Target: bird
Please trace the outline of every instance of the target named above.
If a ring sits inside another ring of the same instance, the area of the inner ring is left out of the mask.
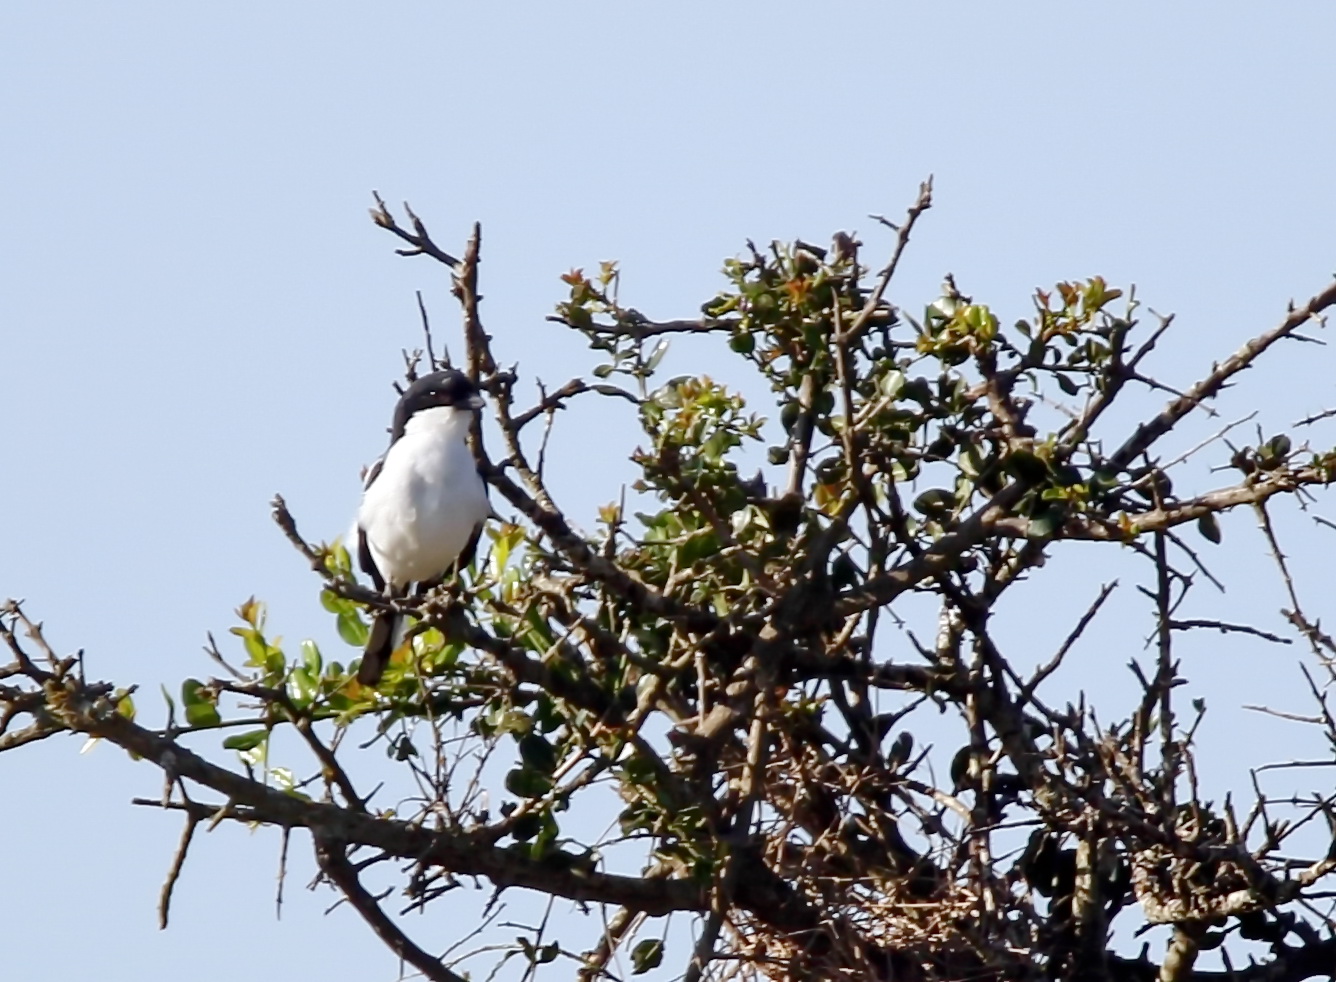
[[[406,597],[414,583],[419,594],[472,562],[482,530],[492,512],[485,484],[465,439],[483,402],[477,386],[462,372],[447,368],[416,379],[402,394],[394,410],[389,447],[367,472],[354,532],[358,566],[389,599]],[[362,685],[376,687],[401,636],[398,612],[383,609],[375,615],[357,676]]]

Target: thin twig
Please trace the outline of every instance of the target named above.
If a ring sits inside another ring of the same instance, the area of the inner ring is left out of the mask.
[[[1247,625],[1234,624],[1217,620],[1201,619],[1189,619],[1185,620],[1169,620],[1169,627],[1174,630],[1213,629],[1223,633],[1242,633],[1258,637],[1274,643],[1287,645],[1292,643],[1292,639],[1281,637],[1272,633]]]
[[[178,846],[161,891],[158,908],[160,929],[165,930],[168,925],[170,908],[173,892],[183,867],[196,827],[199,823],[200,819],[188,813]]]

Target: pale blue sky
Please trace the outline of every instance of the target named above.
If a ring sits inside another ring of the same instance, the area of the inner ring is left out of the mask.
[[[922,177],[936,175],[937,203],[921,224],[893,298],[912,309],[932,299],[944,272],[1011,321],[1035,286],[1099,273],[1180,320],[1157,365],[1181,383],[1324,285],[1336,268],[1336,194],[1333,190],[1336,8],[1323,4],[593,3],[49,3],[0,7],[0,106],[6,198],[0,233],[0,409],[6,440],[0,594],[24,596],[60,648],[86,647],[93,674],[142,683],[145,712],[157,714],[156,685],[211,670],[199,651],[206,630],[224,634],[234,606],[253,592],[271,603],[273,626],[288,637],[331,637],[310,576],[267,519],[268,497],[283,491],[310,536],[338,535],[355,505],[358,468],[381,448],[402,347],[418,343],[414,289],[422,288],[441,328],[456,324],[440,268],[399,258],[365,216],[373,187],[393,203],[408,198],[447,248],[461,243],[473,219],[483,221],[485,316],[501,358],[558,383],[592,363],[577,341],[544,322],[568,268],[621,259],[624,299],[656,316],[689,315],[716,288],[719,262],[745,242],[859,229],[875,256],[887,246],[866,214],[902,212]],[[6,976],[53,980],[96,961],[116,977],[218,979],[289,976],[392,980],[396,963],[351,914],[303,891],[311,867],[298,840],[283,922],[271,916],[277,836],[224,828],[197,842],[179,889],[172,930],[157,932],[153,906],[178,833],[177,820],[130,807],[131,795],[158,793],[157,776],[103,747],[80,758],[76,740],[58,740],[0,760],[0,839],[7,859],[0,920],[7,925]],[[1186,667],[1221,711],[1216,744],[1229,759],[1315,739],[1231,708],[1267,697],[1303,709],[1287,652],[1258,673],[1256,648],[1219,642]],[[587,519],[629,473],[630,425],[605,413],[573,417],[554,445],[554,478],[572,512]],[[1336,403],[1327,350],[1285,350],[1227,409],[1261,408],[1274,426]],[[1227,609],[1271,616],[1281,599],[1248,565],[1261,560],[1247,515],[1225,522],[1230,541],[1244,543]],[[1119,686],[1129,651],[1091,652],[1071,685]],[[689,352],[675,353],[673,371],[717,370]]]

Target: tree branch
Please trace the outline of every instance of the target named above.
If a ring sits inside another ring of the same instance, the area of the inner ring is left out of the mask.
[[[347,858],[346,847],[336,839],[317,830],[313,832],[317,860],[322,871],[344,894],[378,937],[397,955],[433,982],[467,982],[466,978],[453,972],[410,940],[407,936],[382,910],[376,900],[362,885],[356,871]]]

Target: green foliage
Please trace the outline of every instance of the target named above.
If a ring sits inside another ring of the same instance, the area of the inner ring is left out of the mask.
[[[221,721],[217,708],[217,694],[209,689],[201,682],[193,678],[184,680],[181,689],[181,696],[187,724],[197,727],[217,726]]]
[[[631,956],[634,975],[644,974],[660,966],[663,960],[665,948],[663,941],[659,939],[647,939],[640,942],[632,949]]]

